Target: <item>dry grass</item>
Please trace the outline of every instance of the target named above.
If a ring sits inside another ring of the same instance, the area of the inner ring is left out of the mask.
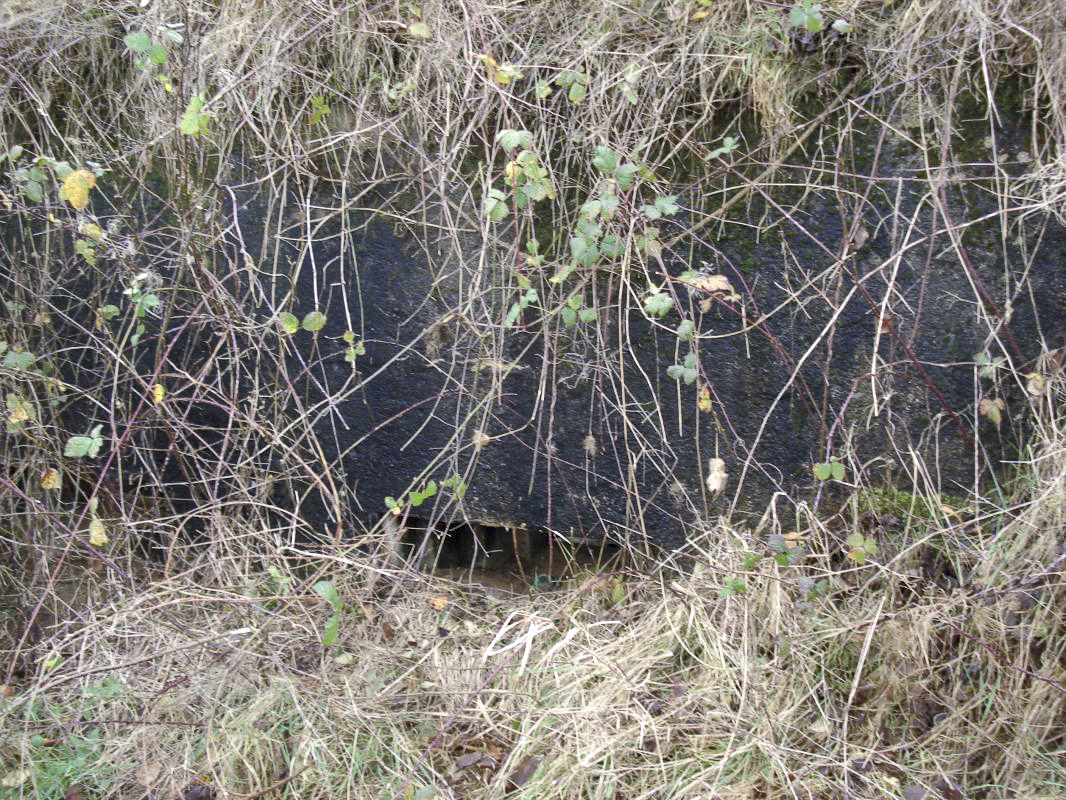
[[[218,188],[242,170],[278,192],[343,187],[355,203],[381,181],[406,188],[403,202],[381,210],[414,232],[432,231],[444,265],[471,283],[458,308],[498,353],[511,284],[490,269],[520,259],[518,228],[498,236],[478,219],[482,195],[498,129],[527,127],[560,192],[541,220],[563,242],[597,177],[589,156],[598,143],[628,154],[642,142],[649,171],[730,206],[773,188],[779,164],[824,148],[800,109],[825,107],[826,119],[879,113],[927,147],[930,186],[950,164],[956,99],[1009,97],[1032,114],[1029,172],[999,186],[1002,213],[1062,217],[1066,182],[1066,54],[1057,2],[845,2],[831,9],[855,27],[848,41],[807,54],[791,46],[780,22],[788,7],[759,2],[525,3],[422,5],[429,38],[411,37],[412,7],[388,2],[148,2],[8,3],[0,17],[0,114],[7,145],[104,167],[116,218],[127,213],[121,188],[166,185],[170,216],[150,256],[173,267],[174,287],[202,300],[191,317],[224,333],[215,355],[236,372],[210,378],[160,358],[148,371],[103,330],[81,320],[82,348],[63,350],[40,315],[65,287],[47,260],[85,221],[6,192],[11,230],[34,223],[39,236],[3,242],[3,296],[31,309],[2,323],[4,339],[66,363],[95,363],[97,387],[55,387],[55,379],[4,367],[2,388],[33,398],[41,423],[2,442],[0,486],[0,684],[0,796],[61,798],[76,781],[89,797],[167,798],[200,781],[223,797],[484,798],[808,798],[1057,798],[1066,795],[1066,641],[1062,624],[1066,465],[1062,383],[1053,360],[1033,368],[1049,382],[1029,400],[1030,448],[1009,492],[967,499],[977,518],[927,488],[891,500],[860,484],[831,519],[785,497],[755,531],[705,517],[687,551],[631,571],[580,575],[548,592],[509,596],[439,580],[368,554],[383,536],[378,527],[353,544],[299,538],[296,521],[278,530],[265,485],[310,474],[324,496],[342,501],[315,440],[294,421],[321,408],[254,415],[233,399],[232,388],[277,364],[276,345],[212,278],[185,267],[226,230]],[[149,474],[133,493],[105,485],[105,469],[62,461],[63,425],[47,400],[61,390],[80,394],[146,468],[156,463],[152,443],[133,435],[145,395],[165,367],[189,395],[237,419],[232,463],[218,464],[177,402],[154,411],[203,499],[193,513],[170,504],[160,476]],[[133,66],[121,36],[139,28],[168,43],[170,94],[154,76]],[[138,268],[121,233],[100,252],[123,269],[84,270],[103,286],[126,286]],[[535,86],[569,68],[592,76],[586,101],[538,98]],[[795,527],[808,553],[797,567],[765,559],[745,571],[745,553],[765,553]],[[630,251],[616,267],[636,308],[657,267]],[[212,132],[200,140],[175,133],[189,96],[205,96]],[[332,579],[345,605],[335,645],[320,644],[330,610],[313,586]],[[725,133],[746,138],[736,171],[717,162],[690,172]],[[843,538],[858,529],[877,539],[880,556],[861,568],[844,557]],[[90,497],[104,499],[110,542],[103,550],[85,546]],[[496,82],[475,56],[485,53],[524,72],[517,84]],[[36,491],[41,473],[64,462],[65,500]],[[712,211],[679,228],[677,242],[723,216]],[[190,515],[206,523],[205,541],[183,542]],[[308,124],[316,95],[332,109],[322,125]],[[810,187],[833,191],[828,168],[810,171]],[[809,581],[824,579],[827,596],[803,598]],[[990,328],[989,346],[1023,374]],[[143,553],[143,541],[161,543],[165,563]],[[744,580],[744,592],[721,596],[727,579]],[[627,74],[638,102],[624,99]]]
[[[766,559],[746,574],[740,565],[742,553],[767,546],[737,531],[714,529],[689,549],[684,574],[585,574],[550,592],[512,597],[411,574],[393,574],[385,597],[375,563],[350,551],[309,554],[290,548],[268,551],[252,537],[217,541],[195,552],[184,572],[171,578],[143,576],[134,588],[88,563],[73,563],[49,604],[57,620],[33,646],[38,666],[0,710],[7,733],[0,752],[10,776],[28,765],[23,794],[56,798],[75,780],[92,796],[168,797],[196,780],[216,788],[220,797],[244,797],[284,781],[284,797],[500,797],[510,784],[516,798],[654,797],[819,798],[853,797],[952,796],[949,786],[963,787],[967,797],[1059,798],[1065,789],[1066,643],[1062,635],[1063,461],[1061,411],[1043,421],[1055,438],[1035,450],[1032,490],[1012,512],[979,525],[941,525],[916,517],[877,534],[884,556],[861,569],[843,558],[832,526],[803,530],[810,556],[800,566],[783,568]],[[338,642],[327,649],[318,641],[330,609],[308,586],[321,574],[332,578],[346,604]],[[828,578],[828,596],[805,601],[801,578]],[[740,576],[747,586],[743,594],[721,597],[724,579]],[[1062,407],[1062,386],[1048,394],[1048,408]]]

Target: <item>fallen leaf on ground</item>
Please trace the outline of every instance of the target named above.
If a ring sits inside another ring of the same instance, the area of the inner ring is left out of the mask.
[[[534,756],[526,756],[521,761],[517,767],[508,778],[508,790],[514,791],[520,788],[531,779],[541,764],[541,759]]]

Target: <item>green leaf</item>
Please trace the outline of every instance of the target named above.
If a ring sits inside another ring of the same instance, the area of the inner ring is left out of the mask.
[[[325,326],[327,319],[326,315],[319,311],[315,310],[307,313],[303,319],[301,326],[304,330],[313,333],[317,333]]]
[[[578,317],[581,322],[586,324],[594,322],[597,318],[597,312],[595,308],[583,308],[578,311]]]
[[[635,178],[639,171],[639,166],[632,164],[624,164],[619,166],[614,176],[619,187],[623,190],[627,190],[632,187]]]
[[[535,85],[535,95],[537,98],[542,100],[547,98],[553,91],[550,84],[544,80],[538,80]]]
[[[846,540],[846,544],[850,547],[854,548],[863,546],[865,542],[864,534],[856,532],[849,535]]]
[[[505,152],[509,154],[518,147],[529,151],[532,147],[532,135],[529,131],[521,130],[506,129],[498,132],[495,138],[496,143],[502,147]]]
[[[660,219],[662,217],[662,213],[658,207],[654,205],[644,205],[640,208],[642,213],[648,220],[653,221]]]
[[[676,333],[680,341],[687,342],[693,338],[695,331],[695,325],[691,320],[685,319],[678,326]]]
[[[194,95],[190,100],[185,111],[182,116],[179,125],[179,129],[182,134],[193,136],[198,136],[207,132],[210,120],[209,114],[202,112],[205,102],[201,95]]]
[[[152,43],[151,39],[147,33],[143,31],[132,32],[126,35],[123,40],[128,49],[137,54],[144,54],[152,47]]]
[[[489,189],[486,193],[483,202],[484,213],[492,222],[500,222],[508,215],[509,211],[505,200],[505,196],[500,190],[494,189]]]
[[[622,255],[624,251],[624,242],[622,238],[614,234],[608,234],[602,238],[599,248],[600,253],[603,258],[613,261],[619,259]]]
[[[853,31],[853,26],[848,22],[845,19],[839,18],[832,23],[832,29],[840,34],[847,34]]]
[[[409,24],[407,30],[410,35],[417,38],[427,39],[431,37],[431,32],[428,26],[423,22],[419,21]]]
[[[10,350],[5,353],[2,366],[12,369],[27,371],[34,367],[36,361],[36,357],[32,352],[21,350]]]
[[[722,139],[722,144],[707,155],[707,160],[718,158],[724,155],[728,155],[735,151],[739,145],[739,141],[736,137],[727,136]]]
[[[570,85],[568,92],[568,100],[574,104],[580,104],[586,99],[587,93],[587,83],[576,81]]]
[[[339,631],[340,617],[339,613],[334,613],[327,621],[323,629],[321,640],[324,647],[329,647],[336,643],[339,637]]]
[[[667,294],[660,291],[656,291],[645,298],[644,305],[644,309],[649,315],[661,318],[667,315],[673,307],[673,299]]]
[[[569,327],[575,326],[577,322],[577,312],[569,307],[564,307],[561,311],[561,315],[564,326]]]
[[[38,181],[34,180],[28,180],[24,186],[24,192],[26,196],[32,203],[39,204],[43,202],[44,198],[44,192],[42,184]]]
[[[337,613],[343,608],[343,601],[336,589],[334,583],[328,580],[323,580],[314,584],[313,588],[314,592],[328,602]]]
[[[575,264],[589,267],[594,265],[598,259],[599,255],[599,250],[595,240],[584,236],[574,236],[570,238],[570,246],[571,254]]]
[[[828,463],[817,463],[812,466],[812,470],[815,478],[821,481],[825,481],[829,479],[831,474],[831,465]]]
[[[669,377],[674,380],[681,380],[684,376],[686,369],[681,365],[676,364],[668,366],[666,372]]]
[[[836,461],[830,462],[830,476],[834,479],[838,481],[844,480],[845,474],[845,468],[842,462]]]
[[[166,49],[162,46],[157,44],[152,44],[148,49],[146,54],[150,62],[156,65],[161,65],[167,62],[168,56]]]
[[[671,216],[677,213],[680,207],[676,204],[677,197],[674,195],[660,196],[655,199],[654,204],[656,208],[660,211],[662,215]]]
[[[595,155],[592,161],[593,166],[604,175],[610,176],[614,175],[620,164],[620,158],[619,154],[609,148],[600,146],[595,148]]]
[[[68,439],[64,449],[64,457],[81,458],[87,457],[94,458],[98,455],[103,443],[101,433],[102,425],[96,425],[87,436],[73,436]]]

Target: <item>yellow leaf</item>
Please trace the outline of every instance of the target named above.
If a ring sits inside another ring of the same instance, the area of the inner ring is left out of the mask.
[[[102,547],[107,545],[109,541],[106,528],[103,522],[98,518],[94,517],[89,526],[89,540],[91,545],[95,547]]]
[[[163,402],[165,395],[165,389],[163,385],[157,383],[152,388],[152,396],[154,404],[158,406]]]
[[[441,595],[430,598],[429,602],[432,607],[437,610],[443,610],[447,607],[449,600],[447,595]]]
[[[95,185],[96,178],[94,174],[87,170],[77,170],[70,173],[64,180],[59,193],[60,199],[65,200],[76,210],[81,211],[87,206],[89,193]]]
[[[622,579],[617,577],[612,577],[609,582],[610,590],[610,601],[612,605],[618,605],[625,599],[625,588]]]
[[[690,20],[694,22],[697,22],[702,20],[709,16],[709,12],[705,11],[697,11],[691,15]]]
[[[102,228],[94,223],[85,223],[80,229],[82,235],[94,242],[99,243],[103,241],[105,237],[105,233]]]
[[[31,773],[28,768],[21,768],[6,773],[3,778],[0,778],[0,787],[13,789],[19,787],[29,779]]]
[[[1027,375],[1026,391],[1033,396],[1038,396],[1042,394],[1046,386],[1046,380],[1043,375],[1037,372],[1032,372]]]
[[[712,409],[712,403],[710,389],[705,383],[699,390],[697,400],[698,409],[702,412],[709,413]]]
[[[54,468],[47,468],[41,476],[40,481],[40,487],[45,490],[58,490],[61,486],[61,479],[59,471]]]

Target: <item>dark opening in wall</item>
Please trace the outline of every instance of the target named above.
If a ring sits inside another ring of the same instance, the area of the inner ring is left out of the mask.
[[[517,591],[533,588],[541,588],[582,571],[609,568],[617,565],[622,553],[622,548],[606,539],[598,542],[572,542],[553,532],[488,525],[472,521],[431,527],[423,520],[409,519],[398,543],[400,557],[413,566],[448,578],[503,585]]]

